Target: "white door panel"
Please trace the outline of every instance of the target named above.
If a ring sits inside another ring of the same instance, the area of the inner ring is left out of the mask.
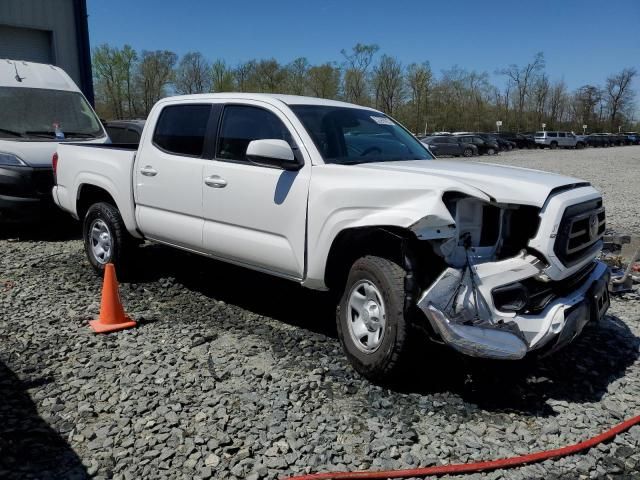
[[[212,160],[204,166],[203,179],[215,176],[227,183],[224,187],[213,187],[205,185],[203,196],[205,222],[203,236],[204,249],[219,257],[253,265],[291,277],[302,278],[304,273],[305,236],[306,232],[306,211],[310,166],[294,172],[248,164]]]

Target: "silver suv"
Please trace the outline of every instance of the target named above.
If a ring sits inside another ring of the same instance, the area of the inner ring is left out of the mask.
[[[585,145],[583,138],[576,136],[573,132],[555,131],[540,131],[535,133],[534,139],[540,148],[548,147],[554,149],[559,147],[568,148],[583,148]]]

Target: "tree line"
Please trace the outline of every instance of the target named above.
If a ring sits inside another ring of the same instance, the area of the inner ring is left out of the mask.
[[[211,62],[199,52],[188,52],[180,58],[174,52],[163,50],[138,52],[128,45],[119,48],[103,44],[94,49],[92,56],[97,112],[106,119],[145,118],[156,101],[168,95],[232,91],[278,93],[313,96],[340,100],[376,108],[396,118],[414,132],[433,131],[494,131],[498,120],[502,121],[502,130],[519,131],[538,131],[544,122],[547,129],[563,129],[581,131],[584,124],[592,132],[640,129],[636,113],[635,94],[631,86],[638,70],[626,68],[606,77],[601,85],[588,84],[571,91],[562,80],[552,80],[546,72],[543,52],[537,54],[525,64],[512,64],[497,69],[495,73],[505,79],[501,86],[493,85],[488,74],[455,66],[435,75],[428,62],[404,64],[395,57],[381,52],[376,44],[359,44],[341,51],[341,60],[312,65],[304,56],[284,65],[273,58],[247,61],[233,66],[220,59]]]

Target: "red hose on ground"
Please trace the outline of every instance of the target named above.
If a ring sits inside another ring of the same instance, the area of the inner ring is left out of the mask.
[[[611,439],[620,433],[640,423],[640,416],[636,416],[617,425],[600,435],[576,444],[560,448],[514,457],[481,462],[462,464],[456,464],[401,470],[345,472],[332,472],[302,475],[287,478],[282,480],[340,480],[363,479],[377,479],[423,477],[428,475],[437,476],[447,474],[459,474],[493,470],[518,466],[539,462],[544,460],[566,456],[591,448],[598,444]]]

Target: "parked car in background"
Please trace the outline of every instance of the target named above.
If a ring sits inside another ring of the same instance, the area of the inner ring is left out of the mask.
[[[0,63],[0,219],[24,219],[52,204],[51,189],[54,183],[52,157],[59,143],[72,142],[103,143],[107,141],[107,136],[96,114],[72,79],[60,67],[36,63],[2,59]]]
[[[474,133],[477,135],[490,142],[494,142],[498,144],[499,151],[510,151],[517,146],[515,143],[505,139],[497,136],[491,133]]]
[[[624,132],[626,139],[628,145],[640,145],[640,135],[636,132]]]
[[[472,135],[464,134],[454,135],[460,138],[462,142],[469,143],[475,145],[478,149],[478,153],[481,155],[487,154],[488,155],[493,155],[499,153],[499,147],[496,141],[483,138],[481,136],[473,134]]]
[[[449,155],[459,157],[459,156],[470,157],[478,154],[478,148],[476,145],[462,141],[461,137],[450,135],[440,135],[438,136],[432,136],[421,139],[424,144],[428,146],[432,153],[438,157]]]
[[[627,145],[627,139],[626,135],[622,134],[612,133],[609,135],[613,145],[620,146]]]
[[[538,148],[538,146],[533,138],[533,137],[518,133],[508,132],[492,132],[496,137],[504,139],[514,143],[516,147],[521,149],[526,148]]]
[[[605,134],[599,133],[595,133],[587,136],[585,140],[586,144],[593,147],[609,147],[613,145],[609,136]]]
[[[584,140],[579,139],[576,135],[571,132],[561,131],[540,131],[535,133],[534,139],[538,146],[543,148],[547,147],[552,149],[561,148],[583,148],[585,144]]]
[[[125,144],[139,144],[140,138],[145,124],[145,120],[114,120],[112,121],[104,122],[103,124],[112,143]]]
[[[59,145],[55,197],[58,206],[82,220],[85,249],[90,264],[100,275],[108,262],[123,270],[135,256],[137,245],[146,239],[285,278],[312,289],[334,291],[340,299],[335,314],[325,320],[336,322],[339,341],[355,370],[373,381],[390,381],[416,367],[413,346],[427,336],[471,357],[518,360],[535,351],[549,353],[565,346],[580,334],[586,324],[596,324],[610,306],[607,294],[609,268],[598,259],[606,226],[602,195],[582,180],[544,172],[472,162],[436,161],[426,147],[394,120],[374,109],[329,100],[298,96],[231,93],[165,98],[152,107],[139,148]]]

